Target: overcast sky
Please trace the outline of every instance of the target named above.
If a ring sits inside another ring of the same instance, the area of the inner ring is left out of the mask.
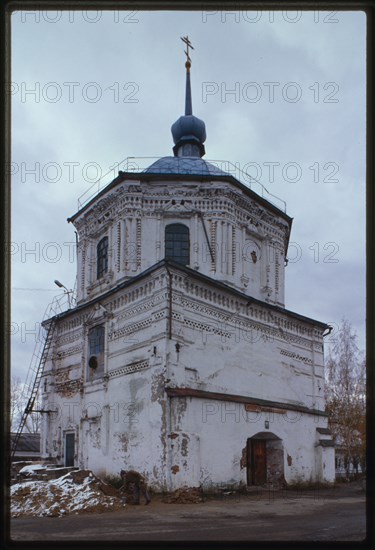
[[[234,175],[247,184],[250,179],[239,172],[241,168],[260,181],[267,190],[285,201],[288,215],[294,217],[286,278],[286,308],[337,327],[344,315],[357,331],[361,349],[365,346],[365,17],[362,12],[239,12],[235,15],[223,12],[50,12],[15,12],[12,17],[12,194],[12,334],[14,374],[25,377],[36,339],[32,333],[52,298],[61,291],[52,282],[58,279],[71,289],[75,283],[74,227],[65,220],[77,211],[77,200],[101,175],[107,184],[124,168],[125,157],[159,157],[172,155],[171,124],[183,113],[185,77],[183,36],[188,35],[191,42],[193,113],[206,122],[206,160],[228,160],[237,167]],[[144,159],[135,161],[143,169],[153,161]],[[252,187],[260,194],[260,185]]]

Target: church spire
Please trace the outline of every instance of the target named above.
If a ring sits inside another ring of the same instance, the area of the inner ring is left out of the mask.
[[[185,64],[186,70],[186,84],[185,105],[185,115],[192,115],[192,103],[191,90],[190,75],[190,71],[191,63],[187,60]]]
[[[190,76],[191,60],[189,54],[189,48],[194,49],[189,40],[187,35],[186,37],[181,37],[181,40],[186,44],[187,48],[185,52],[187,57],[185,65],[186,69],[186,84],[185,105],[185,115],[192,115],[192,106],[191,89]]]
[[[189,48],[194,49],[187,36],[180,39],[188,46],[185,52],[187,57],[185,65],[186,69],[186,81],[185,104],[185,115],[180,117],[172,126],[171,130],[175,145],[173,149],[174,155],[180,157],[202,157],[205,153],[205,149],[203,144],[206,138],[206,132],[204,122],[192,114],[192,101],[190,75],[191,61],[189,53]]]

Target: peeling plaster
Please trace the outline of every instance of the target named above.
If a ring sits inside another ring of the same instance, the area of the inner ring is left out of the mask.
[[[188,441],[189,441],[188,437],[184,437],[182,440],[181,445],[181,455],[183,456],[187,456],[188,454]]]
[[[240,460],[240,468],[241,470],[247,467],[247,447],[245,446],[242,450],[242,452]]]
[[[151,401],[153,402],[157,401],[159,402],[163,399],[164,393],[164,378],[162,374],[158,373],[153,376],[151,387]]]
[[[91,441],[94,448],[101,449],[101,430],[99,425],[90,423],[90,431]]]
[[[147,385],[147,379],[145,378],[134,378],[129,381],[129,387],[131,399],[132,402],[137,402],[137,405],[140,400],[137,398],[137,394],[139,390],[140,390]]]
[[[180,397],[176,400],[175,409],[174,407],[175,413],[175,424],[178,430],[179,429],[180,429],[187,407],[186,397]]]
[[[127,434],[121,433],[123,434],[116,434],[119,441],[122,447],[126,454],[128,451],[129,439]]]

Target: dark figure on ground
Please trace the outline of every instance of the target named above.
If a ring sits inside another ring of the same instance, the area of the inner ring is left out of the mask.
[[[146,480],[139,472],[132,470],[127,471],[121,470],[120,475],[124,483],[123,484],[122,489],[127,490],[132,483],[133,487],[133,504],[140,505],[140,493],[145,499],[145,505],[148,505],[151,501],[147,486]]]

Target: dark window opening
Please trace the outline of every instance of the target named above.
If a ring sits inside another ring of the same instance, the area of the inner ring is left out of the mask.
[[[102,376],[104,372],[104,358],[105,336],[105,329],[103,325],[99,325],[94,327],[89,330],[88,339],[88,366],[89,374],[94,377]]]
[[[75,437],[74,433],[69,433],[65,434],[65,467],[70,467],[74,466],[75,443]]]
[[[101,278],[108,270],[108,237],[103,237],[100,241],[97,246],[97,279]]]
[[[174,261],[183,265],[188,265],[190,262],[190,251],[189,228],[182,224],[169,224],[165,230],[165,259],[169,259]]]

